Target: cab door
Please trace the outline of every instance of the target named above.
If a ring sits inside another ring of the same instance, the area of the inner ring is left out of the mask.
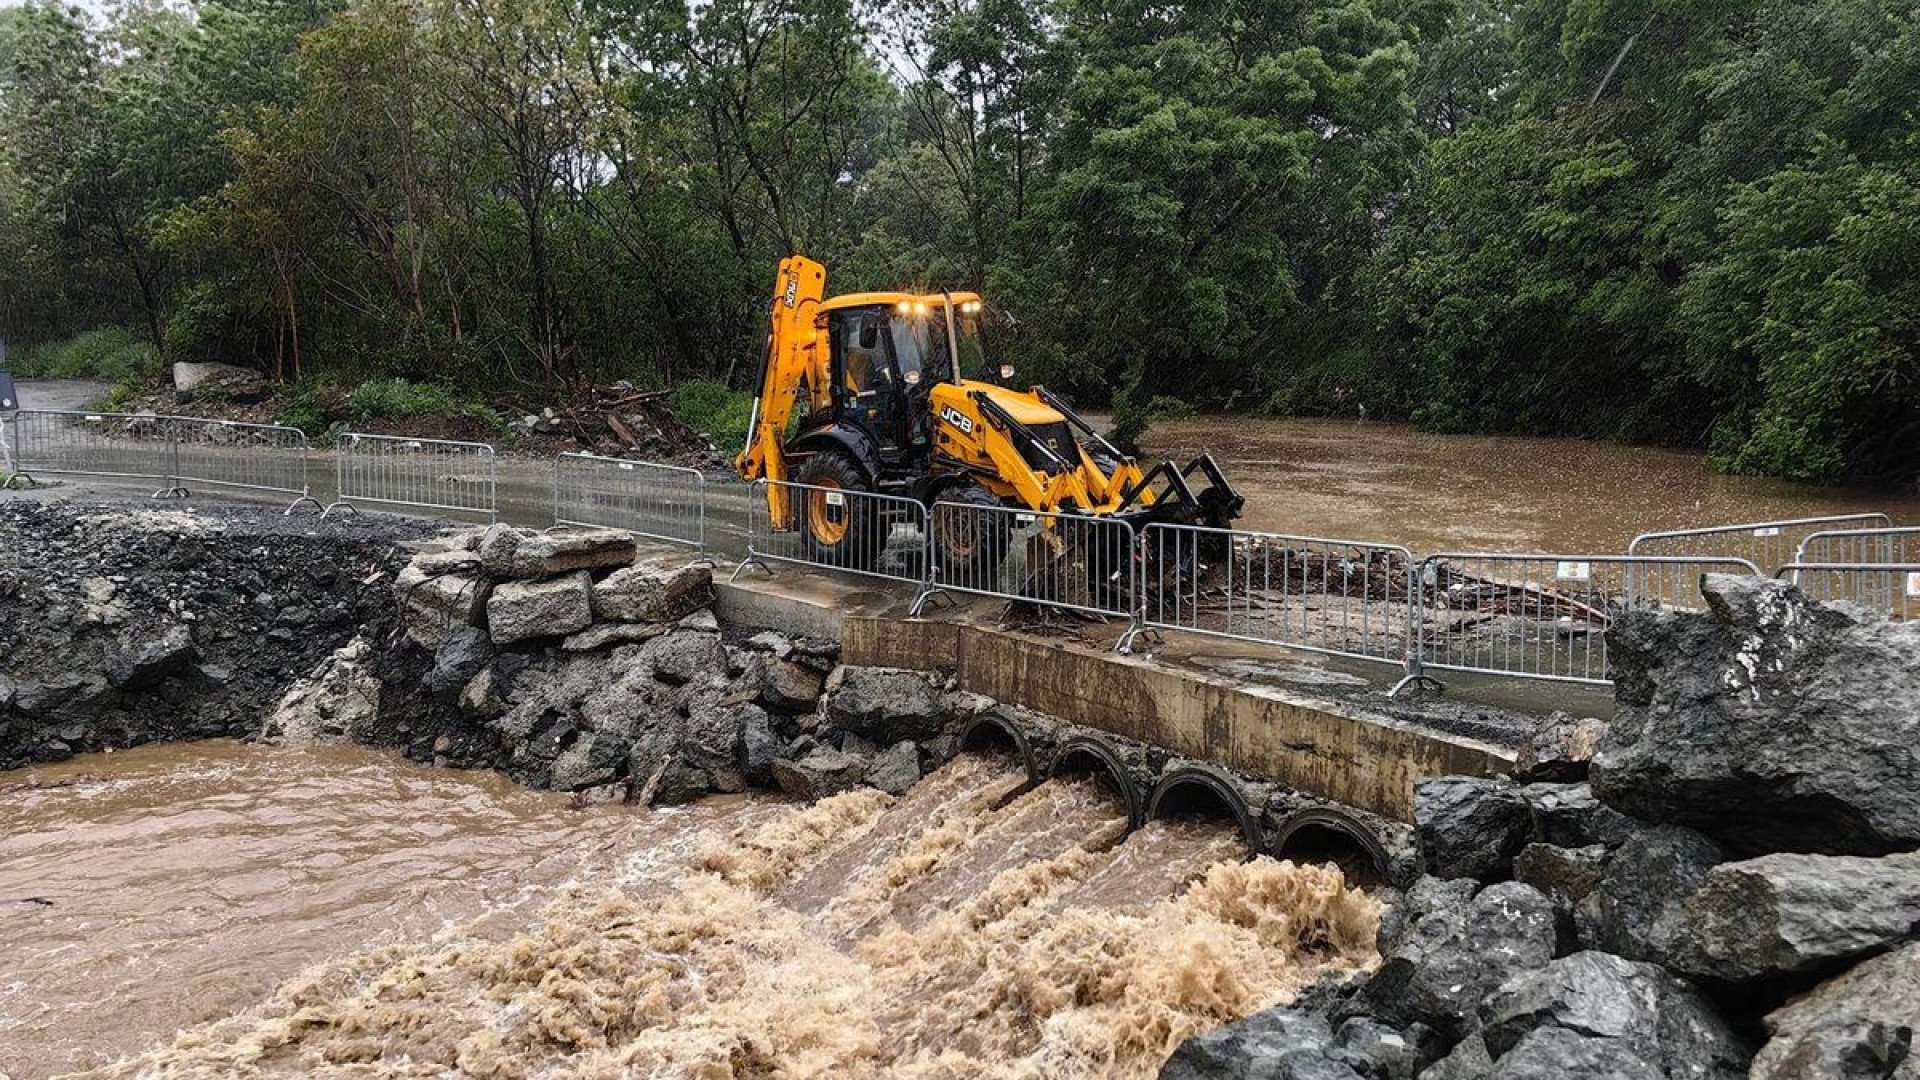
[[[890,340],[886,309],[860,308],[830,312],[828,322],[832,378],[841,421],[862,429],[890,458],[902,446],[905,433],[902,387]]]

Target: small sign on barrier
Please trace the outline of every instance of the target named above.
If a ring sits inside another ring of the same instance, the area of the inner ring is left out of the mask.
[[[1560,580],[1585,582],[1592,580],[1591,563],[1579,561],[1562,561],[1557,563],[1556,577]]]
[[[1781,535],[1782,530],[1778,527],[1762,527],[1752,530],[1752,536],[1759,538],[1777,537]]]
[[[1910,572],[1906,575],[1905,590],[1906,596],[1910,598],[1920,598],[1920,572]]]

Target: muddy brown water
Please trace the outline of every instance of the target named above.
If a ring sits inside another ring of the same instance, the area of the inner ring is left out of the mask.
[[[18,1078],[96,1065],[256,1001],[316,959],[363,947],[431,935],[445,923],[489,912],[504,918],[541,899],[543,889],[575,877],[609,873],[629,853],[670,857],[675,841],[708,823],[741,821],[777,807],[722,800],[663,815],[603,807],[572,811],[565,796],[527,790],[496,774],[425,769],[390,755],[356,747],[279,748],[213,741],[145,747],[0,775],[0,1067]]]
[[[969,755],[941,768],[899,800],[866,789],[805,807],[770,795],[711,800],[673,811],[570,804],[490,774],[425,769],[384,753],[349,747],[287,748],[215,742],[138,749],[0,776],[0,1073],[19,1080],[91,1069],[110,1076],[485,1074],[510,1063],[512,1075],[1146,1076],[1184,1035],[1281,1000],[1322,969],[1369,964],[1378,907],[1328,870],[1241,859],[1230,825],[1162,822],[1126,836],[1117,806],[1091,781],[1056,781],[1024,793],[1014,763]]]
[[[1823,488],[1771,479],[1717,475],[1696,452],[1565,439],[1424,434],[1404,424],[1329,419],[1205,417],[1154,426],[1144,441],[1149,452],[1183,462],[1201,450],[1211,450],[1248,502],[1241,528],[1402,544],[1418,554],[1449,550],[1539,551],[1590,554],[1619,553],[1640,532],[1871,511],[1888,512],[1896,523],[1920,524],[1920,496]]]

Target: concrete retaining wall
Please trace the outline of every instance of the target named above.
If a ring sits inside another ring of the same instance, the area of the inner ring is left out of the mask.
[[[1145,661],[987,627],[851,614],[842,619],[842,662],[856,665],[951,670],[960,689],[1164,748],[1180,756],[1210,762],[1402,822],[1411,822],[1414,780],[1422,777],[1453,774],[1494,776],[1511,767],[1511,752],[1473,740],[1416,729],[1384,716],[1267,687],[1241,685],[1198,672],[1163,668]]]

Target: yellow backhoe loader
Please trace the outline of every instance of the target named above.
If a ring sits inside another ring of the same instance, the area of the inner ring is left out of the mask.
[[[841,492],[877,492],[921,503],[1024,508],[1047,522],[1082,515],[1130,521],[1136,528],[1158,521],[1226,527],[1243,505],[1209,454],[1181,468],[1164,461],[1145,471],[1043,386],[1021,391],[1007,385],[1013,369],[1002,366],[994,383],[981,340],[983,299],[972,292],[871,292],[825,298],[826,270],[819,262],[795,254],[779,265],[748,444],[735,463],[742,478],[801,483],[805,488],[766,487],[770,520],[776,530],[800,529],[815,559],[843,566],[879,555],[891,526],[889,509],[903,502],[849,497]],[[1006,553],[1008,538],[1003,514],[933,514],[934,556],[950,570],[994,564]]]

